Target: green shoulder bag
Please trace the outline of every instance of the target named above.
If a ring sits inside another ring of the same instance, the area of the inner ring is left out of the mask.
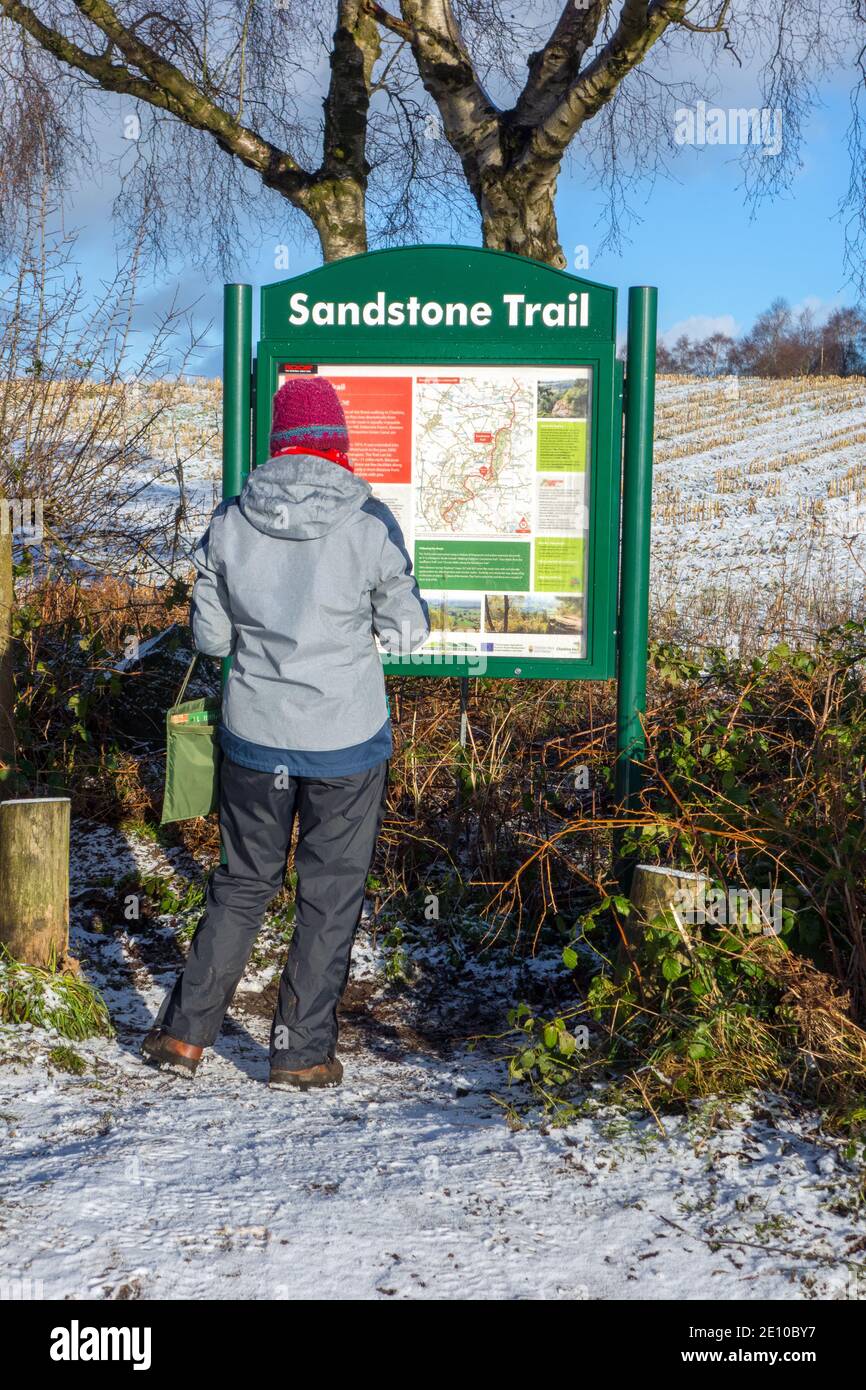
[[[220,753],[217,737],[221,703],[217,697],[183,700],[200,654],[195,653],[190,663],[174,704],[166,716],[166,766],[161,824],[205,816],[214,810],[218,803],[218,777]]]

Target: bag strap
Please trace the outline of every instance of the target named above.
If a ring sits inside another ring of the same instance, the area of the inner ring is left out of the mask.
[[[199,659],[200,653],[195,651],[190,661],[179,690],[174,702],[176,706],[183,702],[186,691]]]

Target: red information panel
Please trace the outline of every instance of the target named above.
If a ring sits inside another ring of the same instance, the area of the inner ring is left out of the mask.
[[[346,418],[351,444],[351,456],[356,471],[375,487],[379,484],[409,484],[411,480],[412,450],[412,405],[413,385],[411,377],[385,377],[341,376],[328,373],[328,378],[340,397]]]

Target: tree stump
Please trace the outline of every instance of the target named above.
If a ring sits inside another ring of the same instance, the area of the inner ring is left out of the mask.
[[[637,865],[634,870],[630,893],[630,900],[637,916],[646,924],[668,909],[675,909],[680,919],[684,920],[684,913],[693,911],[700,907],[705,892],[712,888],[711,881],[706,875],[659,866]]]
[[[65,967],[68,963],[70,802],[68,798],[42,798],[0,801],[0,941],[15,959],[27,964],[46,967]]]
[[[687,915],[702,906],[704,893],[711,889],[712,881],[705,875],[653,865],[639,865],[634,868],[629,897],[634,910],[626,923],[625,932],[629,947],[633,949],[639,946],[643,929],[666,910],[673,910],[688,939],[688,926],[693,919]]]

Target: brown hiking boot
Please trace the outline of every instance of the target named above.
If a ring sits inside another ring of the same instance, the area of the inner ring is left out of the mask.
[[[295,1089],[304,1091],[312,1089],[334,1087],[340,1085],[343,1077],[343,1067],[339,1060],[335,1058],[303,1069],[291,1070],[272,1065],[269,1078],[269,1088],[281,1090]]]
[[[163,1069],[170,1070],[191,1079],[195,1074],[203,1053],[203,1048],[186,1043],[171,1037],[159,1028],[149,1031],[142,1045],[141,1054],[145,1062]]]

